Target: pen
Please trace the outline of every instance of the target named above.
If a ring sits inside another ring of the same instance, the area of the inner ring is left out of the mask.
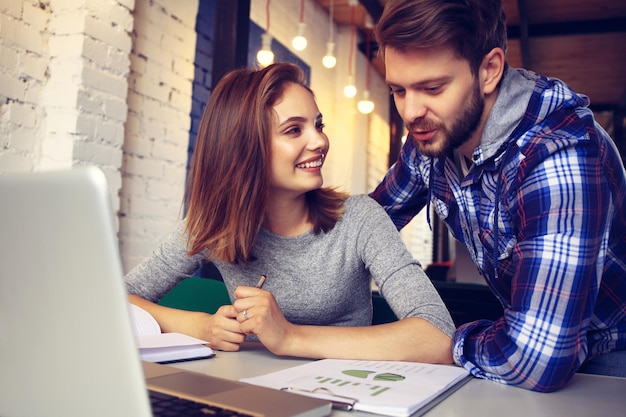
[[[261,276],[256,286],[256,288],[261,289],[263,286],[267,278],[266,275],[261,275]]]

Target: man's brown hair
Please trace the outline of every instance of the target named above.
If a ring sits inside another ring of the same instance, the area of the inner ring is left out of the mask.
[[[375,37],[383,55],[386,47],[404,52],[413,50],[452,47],[457,57],[468,61],[473,74],[476,75],[485,55],[498,46],[506,52],[507,43],[506,22],[501,0],[389,0],[375,28]]]

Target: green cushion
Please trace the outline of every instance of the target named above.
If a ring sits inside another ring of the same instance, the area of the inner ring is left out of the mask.
[[[200,311],[212,314],[222,305],[231,304],[225,284],[221,281],[198,277],[191,277],[182,281],[176,286],[162,297],[159,304],[164,306],[192,311]]]

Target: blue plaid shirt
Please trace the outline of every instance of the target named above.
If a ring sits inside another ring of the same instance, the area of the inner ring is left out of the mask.
[[[419,154],[411,140],[407,140],[395,164],[371,196],[385,208],[399,230],[426,205],[432,205],[456,239],[464,243],[477,267],[505,308],[504,316],[496,321],[480,320],[460,326],[453,337],[453,354],[455,362],[476,376],[538,391],[554,391],[567,383],[585,360],[607,352],[626,349],[626,176],[623,164],[611,139],[594,121],[585,96],[577,95],[564,83],[522,70],[507,69],[496,103],[487,121],[479,147],[473,153],[473,165],[464,177],[453,157],[433,159]]]

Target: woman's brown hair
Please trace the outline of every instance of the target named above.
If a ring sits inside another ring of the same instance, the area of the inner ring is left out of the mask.
[[[306,87],[306,79],[301,69],[295,65],[280,63],[259,70],[249,69],[237,69],[225,75],[214,88],[204,111],[199,127],[187,183],[187,209],[185,229],[188,235],[188,254],[193,255],[208,249],[208,257],[231,263],[249,262],[255,258],[252,252],[255,241],[264,221],[270,184],[270,165],[274,112],[273,107],[283,95],[287,85],[292,82]],[[308,192],[306,197],[309,207],[309,218],[314,223],[313,233],[327,232],[332,229],[341,216],[346,195],[331,189],[324,188]]]

